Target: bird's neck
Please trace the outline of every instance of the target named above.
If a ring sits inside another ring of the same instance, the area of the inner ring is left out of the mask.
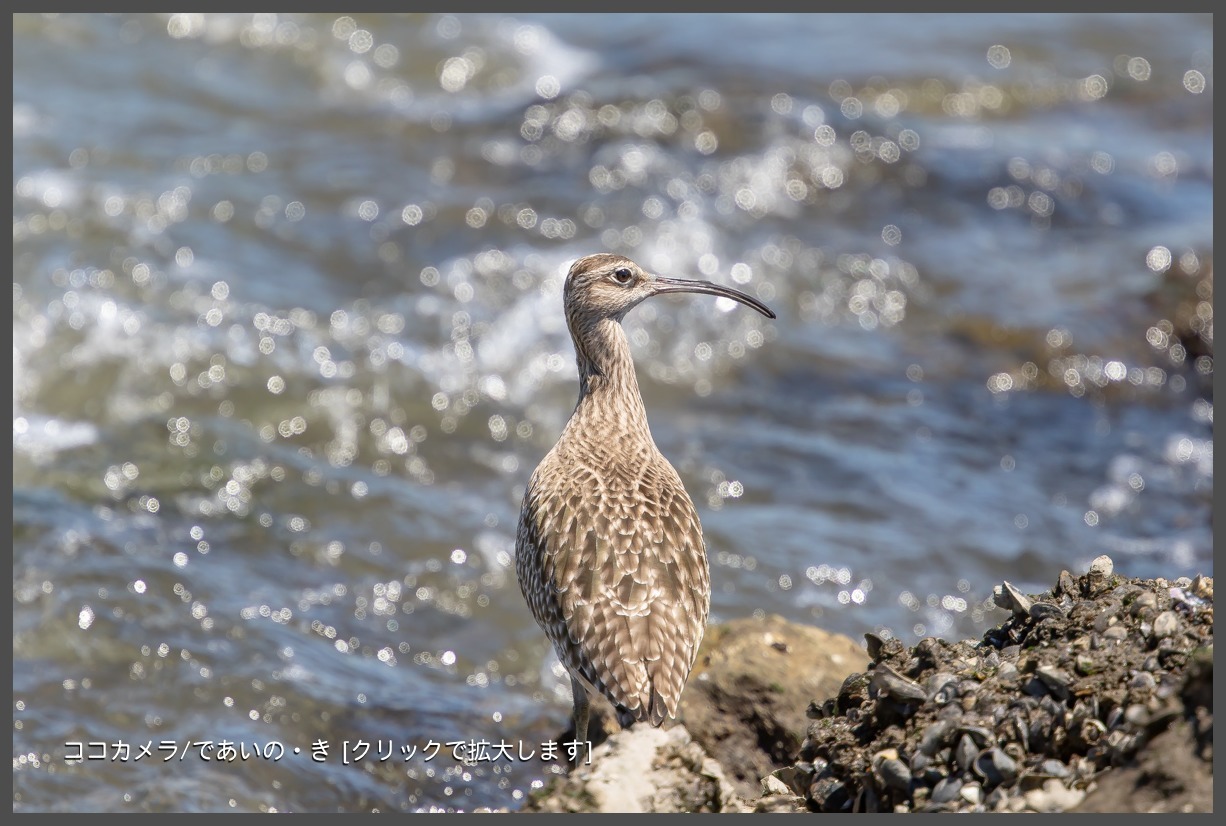
[[[574,415],[575,419],[599,418],[600,429],[609,434],[650,438],[645,409],[641,396],[628,341],[622,326],[617,320],[605,318],[586,324],[572,326],[572,337],[575,344],[580,387],[579,398]]]

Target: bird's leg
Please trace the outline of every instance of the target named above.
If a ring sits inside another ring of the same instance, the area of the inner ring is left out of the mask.
[[[590,706],[590,702],[586,688],[580,681],[572,676],[573,710],[573,715],[575,726],[574,741],[579,745],[576,749],[574,760],[574,764],[576,768],[583,763],[583,759],[587,756],[586,745]]]

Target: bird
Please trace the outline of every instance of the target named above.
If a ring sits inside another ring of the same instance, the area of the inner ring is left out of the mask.
[[[600,253],[578,258],[569,269],[563,288],[564,311],[576,354],[580,392],[573,413],[556,442],[532,473],[524,492],[516,536],[516,576],[531,613],[550,641],[571,680],[576,745],[586,743],[591,698],[604,697],[612,704],[623,728],[645,720],[656,727],[675,714],[704,632],[710,604],[710,574],[699,516],[676,470],[662,454],[652,438],[622,318],[648,297],[672,293],[702,293],[733,299],[774,320],[776,314],[762,302],[742,292],[718,284],[656,275],[620,254]],[[571,753],[577,767],[583,755]]]

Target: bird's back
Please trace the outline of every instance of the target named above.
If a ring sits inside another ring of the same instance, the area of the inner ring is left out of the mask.
[[[570,428],[532,475],[521,508],[516,561],[519,582],[535,618],[549,636],[564,666],[637,720],[648,720],[656,726],[675,713],[684,684],[693,664],[709,612],[709,571],[698,517],[677,473],[649,439],[591,439],[579,428]]]

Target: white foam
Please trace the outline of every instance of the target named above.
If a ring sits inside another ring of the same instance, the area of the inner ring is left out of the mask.
[[[32,415],[28,416],[14,414],[14,449],[40,461],[59,451],[90,445],[98,442],[98,429],[88,422],[75,422],[52,417]]]

